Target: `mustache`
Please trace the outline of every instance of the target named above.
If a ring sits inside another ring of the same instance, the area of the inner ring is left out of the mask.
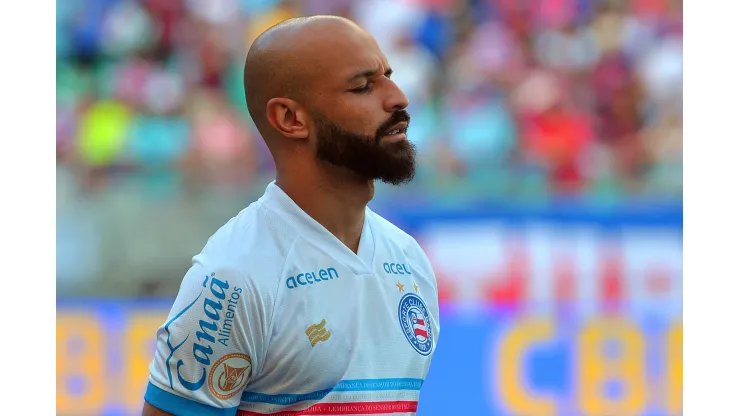
[[[401,122],[406,122],[410,124],[410,117],[409,113],[405,110],[397,110],[392,114],[390,118],[379,127],[376,132],[376,138],[379,143],[381,139],[395,124]]]

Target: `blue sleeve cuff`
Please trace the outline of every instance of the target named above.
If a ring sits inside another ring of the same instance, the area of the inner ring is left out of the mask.
[[[238,407],[226,408],[217,408],[187,399],[172,393],[166,391],[149,382],[146,391],[144,398],[146,402],[159,409],[177,416],[232,416],[236,414]]]

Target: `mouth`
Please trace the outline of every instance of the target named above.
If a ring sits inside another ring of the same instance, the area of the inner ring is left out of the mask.
[[[402,121],[390,127],[387,131],[382,137],[399,138],[406,138],[406,133],[408,126],[408,122]]]

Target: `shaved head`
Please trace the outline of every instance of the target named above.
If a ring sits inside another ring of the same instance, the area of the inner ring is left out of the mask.
[[[322,15],[289,19],[279,23],[262,33],[254,42],[250,48],[246,60],[244,74],[244,85],[248,109],[253,120],[264,136],[263,128],[267,127],[265,116],[265,108],[269,99],[276,97],[286,97],[308,106],[309,90],[313,86],[312,78],[329,69],[320,59],[316,59],[336,42],[331,39],[349,34],[369,37],[356,23],[342,17]]]
[[[308,157],[317,162],[344,169],[363,180],[379,179],[394,184],[406,182],[412,178],[415,170],[415,148],[406,138],[406,131],[410,118],[405,108],[409,103],[402,91],[390,79],[392,70],[373,37],[352,21],[338,16],[312,16],[286,20],[268,29],[253,42],[247,55],[244,71],[244,85],[249,113],[273,155],[280,175],[282,166],[308,163]]]

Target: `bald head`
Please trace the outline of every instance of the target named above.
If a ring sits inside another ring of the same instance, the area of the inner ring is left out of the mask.
[[[312,93],[316,85],[316,78],[332,70],[333,61],[342,46],[347,47],[346,40],[371,39],[373,38],[353,22],[345,18],[334,16],[311,16],[286,20],[270,28],[259,36],[250,47],[245,63],[244,76],[244,85],[249,113],[261,133],[266,139],[273,134],[266,117],[266,106],[271,98],[284,97],[306,106],[311,105]]]

